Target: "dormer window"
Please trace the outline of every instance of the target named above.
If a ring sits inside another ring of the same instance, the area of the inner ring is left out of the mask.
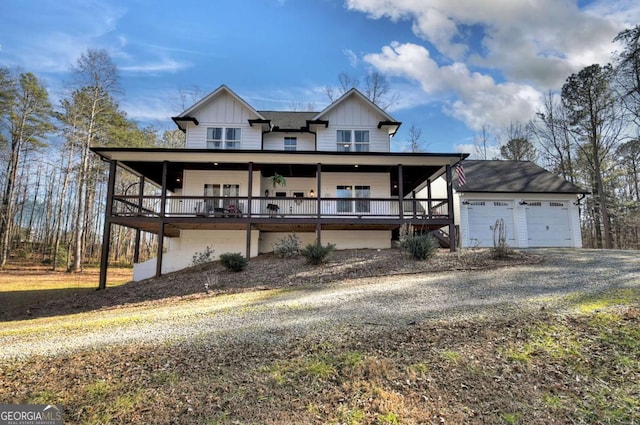
[[[337,151],[342,151],[369,152],[369,130],[337,130]]]
[[[297,138],[295,137],[285,137],[284,140],[284,150],[287,151],[296,151],[297,149]]]
[[[207,138],[206,143],[208,149],[223,149],[223,141],[222,136],[223,128],[207,128]]]
[[[208,149],[239,149],[241,141],[241,128],[231,128],[211,127],[207,129],[207,135],[206,144]]]
[[[355,152],[369,152],[369,130],[354,130]]]
[[[351,130],[337,130],[337,151],[351,151]]]

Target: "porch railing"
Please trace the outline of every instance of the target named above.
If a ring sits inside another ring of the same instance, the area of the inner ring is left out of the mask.
[[[400,214],[400,202],[398,198],[322,198],[319,202],[317,198],[281,197],[254,197],[250,200],[246,197],[171,196],[166,198],[165,217],[197,217],[224,218],[245,217],[270,218],[297,217],[301,218],[336,217],[398,218]],[[133,216],[160,217],[162,197],[158,196],[115,195],[112,210],[112,216]],[[403,218],[438,218],[447,217],[449,213],[447,200],[438,198],[410,198],[403,200]]]

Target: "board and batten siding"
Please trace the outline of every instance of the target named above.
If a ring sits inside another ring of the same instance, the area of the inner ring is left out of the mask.
[[[193,149],[206,149],[206,133],[208,127],[220,127],[225,128],[232,127],[241,129],[241,138],[240,149],[246,149],[257,150],[261,148],[261,126],[250,126],[248,120],[258,118],[252,111],[232,96],[226,93],[222,93],[211,101],[192,113],[192,116],[197,119],[199,123],[197,126],[191,125],[188,126],[186,136],[186,148]]]
[[[352,96],[332,109],[321,118],[324,120],[329,120],[329,127],[318,129],[317,136],[317,151],[337,151],[337,130],[369,130],[369,152],[390,152],[390,137],[386,128],[378,129],[377,127],[379,122],[384,119],[379,112],[361,100]]]
[[[275,132],[264,134],[263,143],[263,150],[275,150],[284,151],[284,141],[285,137],[295,137],[297,140],[297,151],[315,151],[315,138],[313,134],[305,133],[290,133]]]

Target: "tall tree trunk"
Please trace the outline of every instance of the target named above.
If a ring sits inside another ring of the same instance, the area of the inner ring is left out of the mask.
[[[57,217],[56,228],[54,234],[54,245],[52,263],[52,270],[56,271],[59,254],[61,231],[63,227],[63,212],[68,217],[70,211],[64,207],[66,202],[66,197],[71,171],[71,166],[73,154],[73,148],[69,147],[66,167],[64,173],[64,178],[62,183],[62,187],[60,191],[60,200],[58,204],[58,208],[56,213]]]
[[[20,124],[18,137],[12,137],[11,144],[11,154],[7,165],[6,180],[0,213],[0,267],[4,267],[7,261],[14,228],[15,190],[15,186],[19,163],[23,145],[22,132],[27,117],[23,117]]]

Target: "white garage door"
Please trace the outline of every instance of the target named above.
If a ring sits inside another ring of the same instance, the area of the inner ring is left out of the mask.
[[[567,247],[572,246],[571,232],[569,212],[567,202],[547,201],[530,201],[526,208],[527,224],[529,247]]]
[[[469,201],[468,207],[469,229],[469,234],[470,246],[494,247],[494,234],[493,230],[498,219],[503,219],[505,224],[507,240],[506,241],[509,246],[515,247],[515,230],[513,208],[513,203],[505,201]]]

